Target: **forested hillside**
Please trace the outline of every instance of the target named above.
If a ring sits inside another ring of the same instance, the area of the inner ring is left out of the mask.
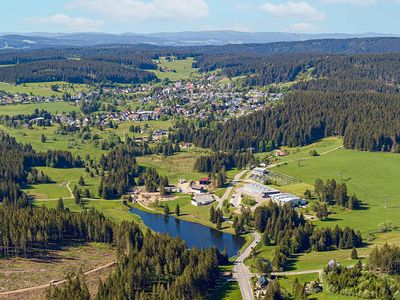
[[[4,67],[0,71],[0,81],[12,83],[44,82],[55,81],[64,81],[72,83],[97,83],[104,82],[127,83],[136,83],[147,82],[156,80],[156,76],[152,73],[146,71],[130,68],[114,63],[106,61],[82,60],[45,60],[47,61],[33,62]]]
[[[197,146],[226,151],[231,150],[242,151],[252,148],[257,151],[263,149],[268,142],[273,149],[284,145],[293,147],[306,145],[325,137],[340,135],[344,137],[344,147],[354,149],[372,151],[399,151],[400,139],[398,133],[400,129],[397,113],[400,109],[400,97],[387,94],[352,92],[338,94],[326,92],[296,92],[286,96],[284,102],[272,108],[257,112],[250,115],[230,120],[225,123],[217,124],[214,129],[202,128],[196,128],[194,124],[186,122],[179,122],[172,138],[195,143]]]

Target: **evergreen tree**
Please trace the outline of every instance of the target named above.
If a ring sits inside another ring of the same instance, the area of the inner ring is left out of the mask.
[[[178,216],[180,215],[180,207],[178,203],[175,208],[175,215]]]
[[[80,186],[85,186],[85,182],[82,176],[80,176],[78,183]]]
[[[81,196],[79,190],[76,190],[74,194],[74,199],[76,204],[80,205],[81,203]]]
[[[60,210],[64,210],[64,203],[62,198],[60,198],[62,197],[58,198],[57,203],[57,209]]]
[[[168,204],[165,204],[164,207],[164,214],[167,215],[171,212],[170,211]]]
[[[358,254],[356,248],[353,248],[351,254],[351,259],[358,259]]]

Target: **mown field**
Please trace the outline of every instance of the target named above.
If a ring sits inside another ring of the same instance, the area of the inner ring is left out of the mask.
[[[89,189],[92,198],[98,198],[98,188],[100,181],[100,176],[96,175],[92,178],[90,174],[86,173],[84,168],[58,169],[47,167],[37,167],[36,169],[43,172],[50,177],[53,183],[45,184],[38,184],[29,186],[24,190],[27,194],[32,196],[36,199],[46,200],[51,199],[58,199],[59,197],[66,198],[71,198],[71,194],[67,187],[68,183],[71,190],[76,186],[80,189]],[[85,186],[80,186],[78,182],[81,175],[85,182]]]
[[[33,83],[17,84],[19,85],[0,82],[0,90],[13,94],[23,94],[46,97],[57,96],[61,97],[65,93],[69,93],[74,96],[80,92],[84,92],[89,90],[91,86],[84,84],[73,84],[65,82],[59,81],[57,82],[45,82]],[[51,88],[52,85],[58,85],[59,87],[58,91],[53,91]]]
[[[195,74],[197,70],[192,67],[193,62],[193,58],[189,58],[181,60],[170,61],[166,61],[165,57],[161,57],[158,66],[162,68],[165,71],[158,71],[150,70],[161,80],[168,79],[172,81],[186,80],[192,78]]]
[[[16,104],[0,105],[0,115],[8,115],[13,116],[21,114],[32,114],[36,108],[40,110],[45,110],[51,113],[60,113],[64,112],[67,113],[73,111],[78,110],[78,107],[74,106],[69,103],[61,101],[55,102],[47,102],[24,104]]]

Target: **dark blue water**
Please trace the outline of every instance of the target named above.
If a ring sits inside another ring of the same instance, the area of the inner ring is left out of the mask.
[[[224,233],[214,229],[200,224],[178,219],[172,216],[167,216],[159,214],[148,213],[135,208],[131,208],[130,212],[140,216],[143,221],[146,225],[148,227],[154,231],[161,233],[166,233],[173,237],[179,237],[184,240],[189,248],[194,247],[198,248],[217,247],[222,252],[226,248],[229,257],[237,255],[238,251],[245,244],[245,239],[242,237]]]

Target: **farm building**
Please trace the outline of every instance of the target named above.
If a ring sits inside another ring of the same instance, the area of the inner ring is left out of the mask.
[[[253,169],[252,174],[256,176],[263,176],[267,174],[268,173],[266,168],[258,167],[257,167]]]
[[[206,193],[206,188],[205,190],[203,186],[201,186],[192,184],[190,187],[190,192],[193,193],[197,194],[202,193]]]
[[[283,157],[288,155],[287,152],[280,150],[276,150],[275,155],[275,156],[279,157]]]
[[[264,198],[268,197],[274,194],[281,193],[277,190],[264,185],[257,183],[249,183],[244,186],[244,191],[246,192],[254,193],[260,195]]]
[[[199,184],[202,185],[208,185],[210,183],[210,179],[208,178],[200,178],[199,180]]]
[[[191,204],[195,206],[203,206],[208,205],[214,202],[215,200],[213,195],[211,194],[196,194],[192,199]]]

